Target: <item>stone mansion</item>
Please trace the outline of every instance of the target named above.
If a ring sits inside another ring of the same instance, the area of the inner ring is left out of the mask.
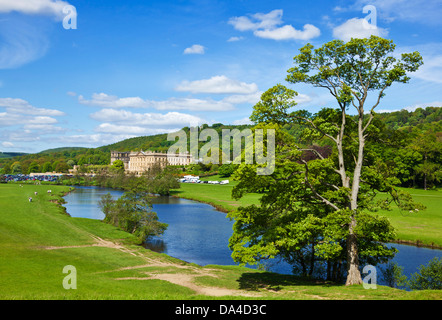
[[[167,165],[187,165],[192,163],[193,159],[192,155],[188,153],[184,154],[180,154],[170,155],[166,153],[162,153],[151,151],[135,151],[125,152],[115,151],[111,151],[111,165],[117,160],[123,161],[125,170],[130,173],[141,174],[153,166],[153,165],[158,164],[163,168]]]

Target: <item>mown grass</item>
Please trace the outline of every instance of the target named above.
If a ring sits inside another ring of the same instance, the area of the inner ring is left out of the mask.
[[[364,290],[362,286],[354,286],[348,287],[331,283],[306,281],[287,275],[280,275],[237,266],[210,266],[202,267],[184,262],[162,254],[155,253],[135,244],[134,237],[114,227],[95,220],[74,218],[69,217],[60,206],[49,201],[59,199],[61,195],[67,191],[68,187],[25,185],[21,187],[15,184],[0,184],[0,299],[46,300],[67,299],[73,300],[114,299],[146,300],[231,299],[403,299],[442,299],[442,294],[437,291],[410,292],[378,286],[378,290]],[[201,274],[193,280],[196,285],[226,288],[253,293],[246,297],[236,295],[217,297],[202,295],[187,287],[163,280],[151,279],[153,273]],[[68,265],[74,266],[77,271],[77,290],[67,290],[63,288],[63,279],[68,275],[63,273],[63,268]],[[94,242],[93,235],[119,245],[119,247],[93,246]],[[161,261],[163,265],[151,264],[151,261]],[[29,195],[33,197],[33,202],[28,202]],[[47,189],[52,189],[52,194],[46,193]],[[67,247],[55,249],[51,247]]]
[[[399,209],[397,206],[393,205],[393,209],[389,211],[383,210],[378,212],[378,214],[388,217],[392,224],[396,230],[398,239],[426,245],[434,245],[442,247],[442,191],[438,190],[408,189],[402,189],[412,195],[413,199],[414,200],[425,205],[427,209],[418,211],[408,211]]]
[[[260,194],[249,194],[238,200],[234,200],[231,195],[233,187],[238,183],[230,179],[228,184],[224,185],[214,184],[190,183],[181,183],[180,188],[172,191],[172,195],[202,202],[208,203],[214,206],[218,209],[225,212],[231,211],[236,209],[240,206],[244,206],[252,204],[259,205]],[[200,180],[216,180],[221,181],[229,178],[222,178],[218,176],[213,176],[204,178]]]

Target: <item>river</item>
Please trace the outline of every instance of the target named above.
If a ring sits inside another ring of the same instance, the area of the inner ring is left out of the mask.
[[[171,197],[158,197],[153,199],[153,209],[158,215],[160,221],[169,224],[168,228],[162,236],[152,240],[145,247],[156,251],[165,253],[173,257],[189,262],[204,266],[209,264],[226,265],[235,265],[227,244],[232,232],[233,221],[227,218],[225,213],[216,210],[210,205],[186,199]],[[111,189],[92,187],[76,187],[75,191],[65,196],[67,212],[73,217],[78,217],[103,220],[104,215],[98,206],[98,202],[103,194],[110,193],[115,199],[122,195],[123,191]],[[404,268],[404,274],[408,277],[418,271],[419,265],[425,265],[435,257],[442,258],[442,250],[433,249],[397,244],[388,244],[400,250],[392,261]],[[286,274],[291,274],[291,267],[283,262],[271,264],[270,271]],[[382,284],[379,274],[377,283]]]

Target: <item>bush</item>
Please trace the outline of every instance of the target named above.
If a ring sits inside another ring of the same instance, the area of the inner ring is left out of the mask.
[[[108,223],[120,228],[125,231],[134,234],[142,242],[146,241],[149,237],[156,236],[163,234],[168,225],[164,223],[159,222],[157,214],[152,211],[152,207],[148,193],[139,190],[135,191],[134,190],[123,193],[123,196],[114,201],[109,193],[103,196],[100,201],[99,205],[105,215],[104,222]]]
[[[233,165],[231,164],[224,164],[220,167],[219,168],[219,175],[222,177],[229,177],[233,174],[235,170]]]
[[[404,268],[399,266],[397,263],[390,262],[386,265],[385,269],[382,270],[383,280],[389,287],[396,288],[402,286],[406,286],[407,284],[407,277],[403,274],[403,270]]]
[[[421,266],[418,273],[413,274],[408,284],[411,290],[442,290],[442,260],[436,257],[430,261],[426,266]]]

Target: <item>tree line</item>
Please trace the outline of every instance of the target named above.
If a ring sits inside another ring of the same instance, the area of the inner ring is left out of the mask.
[[[391,172],[397,177],[396,185],[407,187],[431,188],[440,185],[442,178],[441,170],[442,160],[442,108],[429,106],[411,111],[404,110],[387,113],[376,113],[374,120],[382,132],[382,145],[377,146],[377,156],[383,160]],[[67,173],[76,165],[82,167],[81,170],[86,171],[86,167],[97,169],[101,166],[110,166],[110,150],[126,151],[147,150],[166,152],[174,142],[167,140],[167,134],[153,136],[130,138],[114,144],[97,148],[64,148],[58,151],[24,155],[16,157],[0,159],[0,174],[28,174],[34,172],[55,172]],[[330,142],[324,139],[318,140],[303,133],[309,128],[303,123],[282,123],[280,129],[286,132],[305,148],[331,148]],[[225,164],[201,163],[186,167],[186,171],[199,175],[211,174],[231,171],[231,166]],[[221,140],[222,129],[236,129],[241,130],[253,127],[249,125],[235,126],[218,123],[211,126],[203,125],[200,129],[211,128],[217,130]],[[182,129],[187,133],[191,130],[187,127]],[[350,119],[356,117],[349,115]],[[200,142],[200,147],[205,143]],[[230,176],[228,172],[225,176]]]

